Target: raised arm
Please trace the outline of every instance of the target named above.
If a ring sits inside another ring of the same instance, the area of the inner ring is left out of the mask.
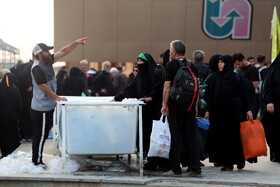
[[[72,50],[76,48],[79,44],[84,45],[87,38],[88,40],[88,37],[87,37],[86,37],[76,40],[70,44],[64,47],[54,54],[54,59],[55,63],[57,61],[71,52],[72,52]]]

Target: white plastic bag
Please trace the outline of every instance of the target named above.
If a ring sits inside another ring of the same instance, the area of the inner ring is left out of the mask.
[[[169,157],[170,148],[171,140],[171,133],[170,135],[169,125],[166,117],[162,115],[159,121],[153,120],[153,124],[152,131],[150,139],[150,146],[148,154],[148,157],[162,157],[168,159]],[[165,121],[163,120],[164,118],[165,120]]]

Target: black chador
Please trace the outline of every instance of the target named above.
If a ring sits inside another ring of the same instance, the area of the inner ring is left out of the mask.
[[[240,76],[235,74],[233,70],[234,66],[232,57],[228,55],[220,56],[220,60],[225,63],[223,70],[220,72],[219,70],[209,78],[209,89],[206,90],[208,98],[208,106],[210,122],[210,127],[208,135],[207,149],[209,153],[209,158],[210,162],[214,162],[222,164],[230,168],[232,168],[234,164],[244,163],[244,159],[240,136],[240,122],[246,120],[246,115],[247,111],[251,110],[251,101],[244,84],[243,80]],[[240,109],[244,107],[244,111]]]
[[[22,108],[20,91],[19,90],[14,84],[14,78],[13,74],[9,73],[7,73],[3,78],[1,83],[0,84],[0,148],[3,156],[6,156],[11,153],[19,146],[18,121],[18,115],[20,112]]]
[[[265,80],[263,84],[262,93],[263,102],[261,107],[262,109],[261,116],[261,120],[263,124],[266,136],[266,139],[268,144],[270,148],[270,151],[271,161],[278,162],[280,162],[280,138],[279,134],[280,130],[279,120],[280,110],[280,60],[280,55],[279,53],[276,59],[275,59],[269,68],[267,72]],[[267,109],[267,105],[272,103],[274,106],[274,112],[268,112]]]
[[[61,87],[61,95],[70,96],[81,96],[81,95],[85,88],[84,87],[83,79],[82,77],[82,73],[80,69],[76,67],[72,67],[70,71],[70,75],[62,82]]]

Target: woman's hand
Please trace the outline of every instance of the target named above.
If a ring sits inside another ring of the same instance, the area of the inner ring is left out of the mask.
[[[152,101],[152,98],[150,97],[146,97],[144,98],[140,98],[139,100],[147,102]]]
[[[246,116],[247,120],[253,120],[253,115],[251,110],[247,112]]]
[[[270,113],[274,113],[274,104],[273,103],[269,103],[268,105],[267,103],[267,111]]]
[[[209,114],[208,110],[205,114],[204,118],[207,119],[209,118]]]

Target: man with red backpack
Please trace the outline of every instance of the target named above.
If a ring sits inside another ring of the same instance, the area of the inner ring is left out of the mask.
[[[196,77],[197,71],[194,65],[185,59],[185,46],[183,42],[178,40],[170,42],[170,51],[171,61],[166,65],[165,74],[165,81],[164,85],[162,107],[161,111],[163,115],[168,116],[168,120],[171,134],[171,148],[170,152],[171,170],[163,174],[168,176],[177,175],[181,175],[182,171],[180,164],[182,160],[181,155],[184,150],[182,148],[186,149],[188,170],[187,171],[188,176],[201,176],[200,159],[200,143],[198,137],[198,129],[196,125],[196,120],[198,92],[198,81]],[[181,85],[184,83],[185,81],[185,85]]]

